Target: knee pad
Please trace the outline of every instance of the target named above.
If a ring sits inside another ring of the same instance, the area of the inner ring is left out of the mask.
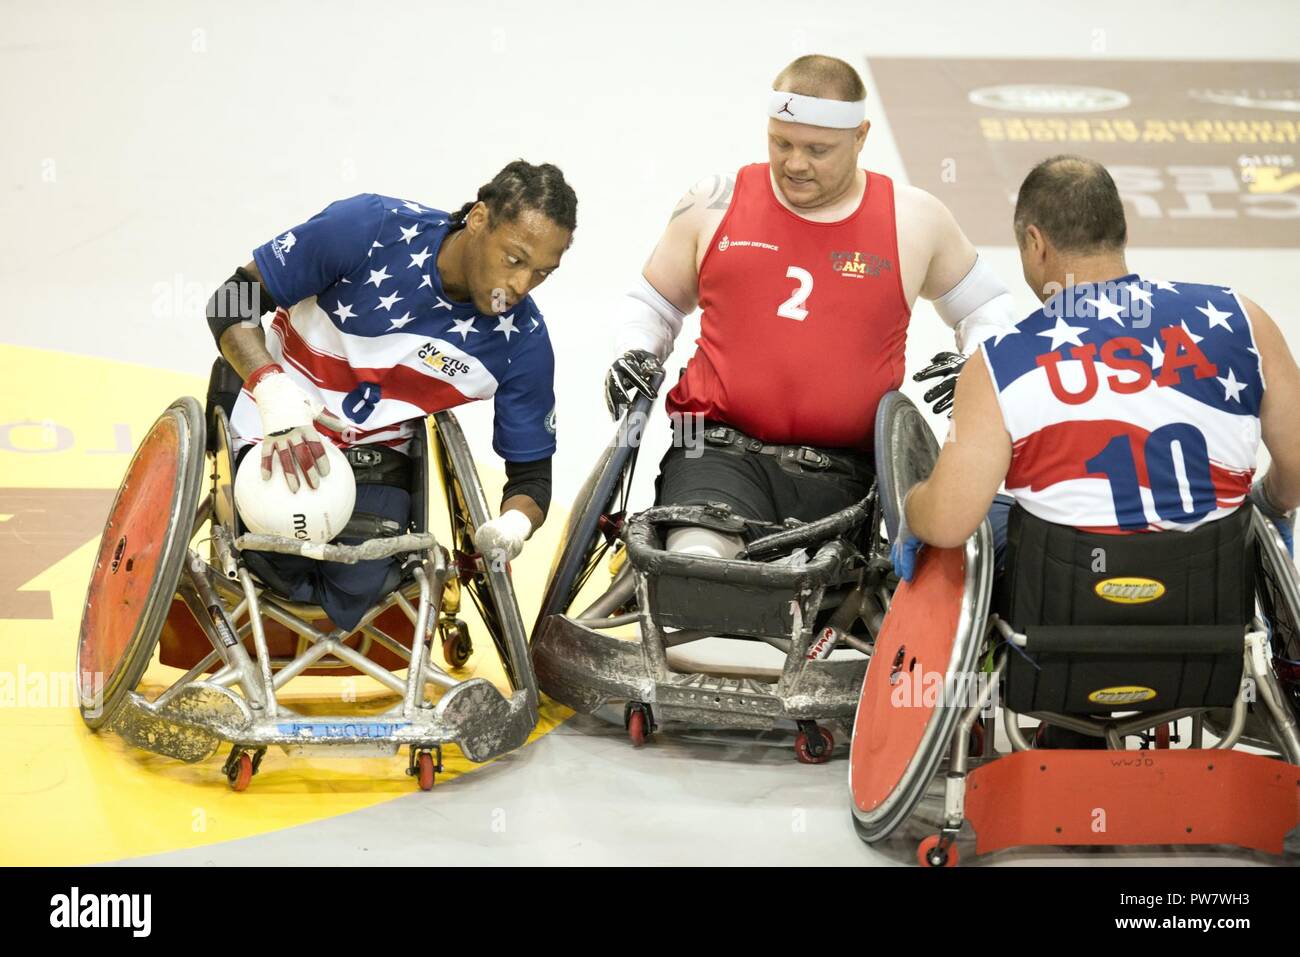
[[[715,558],[734,558],[742,549],[745,543],[739,535],[729,534],[698,526],[684,526],[671,529],[666,536],[666,549],[670,551]]]

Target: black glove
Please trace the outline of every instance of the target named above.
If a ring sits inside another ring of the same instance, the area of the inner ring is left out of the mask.
[[[912,380],[920,382],[942,376],[944,380],[924,393],[923,401],[933,404],[932,411],[936,414],[947,412],[950,418],[957,379],[968,357],[959,353],[941,352],[932,357],[931,364],[914,375]]]
[[[663,368],[659,360],[647,350],[635,349],[627,352],[612,364],[605,379],[605,395],[607,407],[615,420],[620,419],[639,393],[653,400],[658,394],[654,384],[655,378],[663,374]]]

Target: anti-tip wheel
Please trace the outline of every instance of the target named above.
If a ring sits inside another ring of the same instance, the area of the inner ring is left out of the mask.
[[[644,745],[650,736],[651,730],[649,717],[644,706],[631,706],[628,711],[626,725],[629,739],[634,747],[640,747]]]
[[[941,845],[941,839],[939,835],[931,835],[920,842],[917,852],[918,863],[923,867],[939,868],[944,867],[956,867],[959,859],[958,847],[950,843],[946,848]]]
[[[424,751],[417,755],[417,778],[419,789],[426,792],[433,790],[435,778],[435,771],[433,757],[430,752]]]
[[[252,756],[247,752],[240,752],[237,757],[233,756],[226,766],[226,775],[230,788],[237,793],[247,790],[254,772]]]
[[[819,725],[815,729],[820,735],[820,742],[812,737],[808,732],[800,731],[795,740],[795,750],[797,758],[801,763],[810,764],[820,764],[828,762],[832,757],[834,742],[832,732],[826,728]]]

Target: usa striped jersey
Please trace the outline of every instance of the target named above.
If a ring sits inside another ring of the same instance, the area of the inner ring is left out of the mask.
[[[1261,434],[1259,415],[1265,384],[1248,317],[1237,294],[1223,286],[1146,280],[1135,274],[1102,283],[1074,285],[1057,293],[1010,332],[997,334],[981,346],[1014,449],[1005,488],[1026,510],[1044,520],[1092,531],[1115,533],[1191,528],[1226,515],[1241,506],[1251,486]]]
[[[450,229],[448,213],[409,202],[371,193],[333,203],[311,219],[255,249],[253,256],[270,296],[281,305],[266,332],[267,350],[303,390],[351,428],[343,435],[319,426],[317,430],[340,445],[378,443],[406,450],[416,422],[427,414],[475,400],[494,398],[494,450],[508,461],[534,461],[554,454],[554,356],[545,323],[531,297],[524,297],[507,315],[483,315],[471,304],[452,301],[444,291],[436,266],[438,252]],[[232,411],[231,426],[237,449],[261,439],[261,421],[249,392],[242,391]]]

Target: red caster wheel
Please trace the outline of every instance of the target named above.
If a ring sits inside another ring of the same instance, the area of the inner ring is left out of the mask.
[[[417,779],[420,790],[429,791],[433,789],[435,777],[434,762],[430,752],[420,752],[417,758]]]
[[[1155,730],[1155,745],[1156,749],[1169,749],[1171,736],[1170,725],[1166,723],[1158,726]]]
[[[923,840],[918,846],[917,855],[918,863],[923,867],[957,867],[959,857],[957,845],[949,844],[946,848],[940,846],[940,835],[931,835]]]
[[[971,729],[969,738],[968,751],[968,757],[984,757],[986,730],[982,719],[977,719]]]
[[[636,747],[642,746],[655,731],[656,727],[650,706],[644,703],[635,701],[630,701],[626,704],[624,714],[625,726],[631,743]]]
[[[230,788],[236,792],[241,792],[247,789],[254,772],[252,757],[246,752],[239,752],[237,757],[233,754],[226,767],[226,775]]]
[[[630,715],[627,729],[630,741],[634,746],[639,747],[643,745],[648,737],[647,726],[644,713],[640,711],[635,711]]]
[[[625,721],[628,727],[628,740],[632,742],[633,748],[638,748],[646,742],[654,731],[654,723],[650,716],[650,710],[644,705],[635,705],[629,703]]]
[[[448,665],[453,668],[463,668],[468,661],[472,653],[473,649],[467,626],[463,621],[457,619],[449,623],[440,623],[439,628],[441,639],[442,654]]]
[[[827,729],[815,724],[811,730],[801,730],[796,738],[795,745],[796,756],[801,763],[810,764],[819,764],[828,762],[832,755],[834,742],[832,733]]]
[[[420,748],[411,744],[409,762],[405,773],[410,776],[416,777],[419,788],[423,791],[429,791],[433,789],[436,773],[443,771],[441,748],[435,745],[432,749]]]

